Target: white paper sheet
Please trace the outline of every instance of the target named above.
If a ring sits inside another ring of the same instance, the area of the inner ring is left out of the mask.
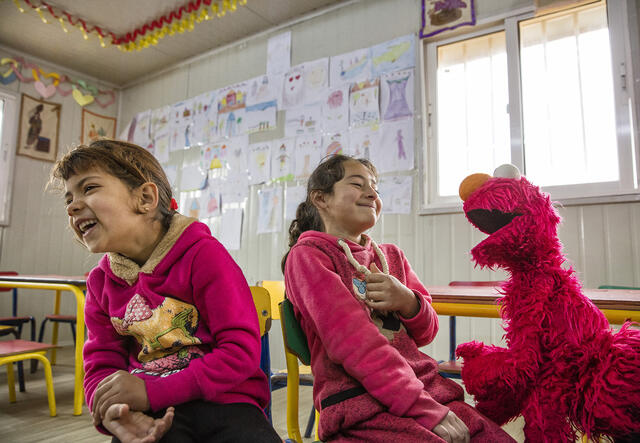
[[[412,116],[414,112],[414,79],[413,68],[408,70],[398,71],[382,75],[380,81],[381,85],[380,110],[382,120],[395,120]]]
[[[299,186],[293,186],[287,187],[285,195],[286,195],[285,218],[287,220],[291,220],[295,219],[297,208],[299,204],[306,200],[306,186],[297,185]]]
[[[384,122],[381,126],[381,132],[380,149],[376,150],[372,159],[379,172],[386,172],[410,170],[414,168],[414,121],[412,117],[408,119]]]
[[[250,177],[249,182],[251,185],[263,183],[269,180],[270,176],[271,148],[271,142],[262,142],[250,145],[249,146],[249,175]]]
[[[384,176],[379,179],[378,188],[383,204],[382,212],[389,214],[411,214],[411,203],[413,184],[413,176]]]
[[[279,232],[282,230],[282,221],[283,188],[279,186],[268,188],[263,188],[258,191],[258,215],[257,232],[258,234]]]
[[[228,250],[239,250],[241,246],[241,241],[243,217],[243,208],[226,208],[222,213],[220,232],[218,239],[225,247]]]
[[[324,100],[323,99],[322,111],[323,127],[326,132],[331,133],[343,131],[347,129],[349,125],[349,86],[342,86],[328,91]]]
[[[295,160],[294,168],[296,177],[306,177],[310,175],[322,159],[323,158],[322,137],[318,135],[313,135],[309,136],[296,137]]]
[[[354,84],[350,87],[349,106],[349,119],[351,127],[359,127],[376,123],[380,119],[379,96],[379,78],[371,81],[365,81]]]
[[[416,39],[415,35],[407,35],[373,46],[371,49],[372,67],[373,77],[377,77],[384,73],[404,69],[415,66],[415,45]]]
[[[290,109],[286,111],[284,132],[286,137],[291,137],[319,133],[322,131],[322,108],[321,104],[313,104]]]
[[[295,139],[291,138],[287,138],[283,139],[272,141],[271,156],[271,172],[270,179],[276,181],[291,181],[294,177],[294,161]]]
[[[267,47],[267,61],[266,72],[268,75],[281,74],[285,73],[290,67],[291,51],[291,32],[289,31],[270,38]]]
[[[371,70],[371,65],[370,50],[366,48],[331,57],[330,62],[330,87],[334,88],[342,85],[366,80],[372,77]]]

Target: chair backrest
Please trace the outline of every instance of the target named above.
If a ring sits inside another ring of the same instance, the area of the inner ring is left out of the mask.
[[[251,286],[250,288],[258,316],[260,327],[260,335],[263,336],[271,329],[271,303],[269,291],[262,287],[256,286]]]
[[[12,288],[0,287],[0,292],[2,292],[13,291],[12,310],[12,316],[17,316],[17,306],[18,302],[17,297],[17,288]],[[12,271],[0,271],[0,279],[4,276],[15,276],[19,275],[18,272]]]
[[[448,286],[499,286],[505,282],[502,281],[451,281]]]
[[[272,318],[276,320],[280,320],[280,315],[278,306],[280,302],[284,300],[285,296],[285,286],[283,280],[265,280],[257,282],[257,285],[263,287],[268,290],[271,298],[271,310]]]
[[[308,345],[307,338],[298,321],[295,317],[293,306],[289,300],[284,298],[279,304],[280,315],[284,341],[284,345],[289,352],[297,356],[300,361],[306,365],[310,365],[310,351]]]

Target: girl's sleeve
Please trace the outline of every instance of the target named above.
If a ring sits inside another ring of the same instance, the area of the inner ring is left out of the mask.
[[[214,240],[205,245],[197,252],[191,265],[191,280],[194,302],[204,323],[212,335],[213,348],[202,357],[190,361],[189,366],[170,376],[145,380],[150,405],[154,411],[170,406],[201,398],[211,402],[219,402],[221,396],[229,392],[248,379],[253,378],[252,394],[265,403],[268,392],[264,379],[256,377],[259,367],[261,349],[258,319],[249,287],[241,270],[221,244]]]
[[[285,280],[288,297],[293,301],[307,327],[315,331],[321,343],[311,343],[311,347],[322,346],[332,361],[340,365],[365,388],[367,392],[387,407],[393,415],[412,417],[427,429],[432,429],[447,413],[449,409],[433,400],[402,355],[393,347],[370,320],[368,313],[337,274],[329,257],[317,248],[300,245],[293,248],[288,257],[285,272]]]
[[[412,290],[418,299],[420,304],[420,311],[413,317],[408,319],[400,317],[407,330],[418,346],[424,346],[432,342],[438,331],[439,327],[439,323],[437,315],[431,304],[432,300],[428,292],[411,267],[409,262],[400,249],[400,251],[406,279],[405,286]]]
[[[98,384],[107,376],[119,370],[128,370],[128,352],[125,342],[124,337],[117,334],[106,311],[97,300],[98,293],[93,291],[102,285],[92,283],[91,276],[87,282],[87,291],[85,305],[85,321],[88,333],[88,338],[83,347],[84,374],[84,388],[86,401],[90,409],[92,408],[94,394]],[[104,433],[108,433],[101,426],[97,428]]]

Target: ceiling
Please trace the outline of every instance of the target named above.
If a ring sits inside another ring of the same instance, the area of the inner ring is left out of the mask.
[[[237,11],[196,24],[191,32],[177,33],[159,40],[158,44],[139,51],[124,52],[111,45],[103,48],[93,32],[86,41],[80,30],[71,26],[65,20],[65,25],[69,32],[65,33],[60,24],[45,9],[42,14],[50,23],[44,23],[36,11],[29,7],[24,0],[17,0],[25,11],[21,13],[13,1],[0,0],[0,46],[22,52],[106,82],[112,86],[122,87],[140,78],[211,50],[293,21],[311,13],[351,2],[346,0],[248,0],[245,6],[238,4]],[[190,2],[185,0],[51,0],[46,2],[58,10],[63,10],[93,25],[110,30],[120,37]],[[41,5],[41,0],[30,0],[30,4]]]

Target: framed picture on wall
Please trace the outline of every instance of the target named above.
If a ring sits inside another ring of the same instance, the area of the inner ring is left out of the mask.
[[[58,145],[58,137],[61,109],[61,104],[44,101],[30,96],[26,94],[22,94],[17,145],[17,154],[52,162],[56,160]]]
[[[94,113],[83,108],[82,113],[82,127],[81,144],[87,144],[99,138],[105,137],[115,139],[116,125],[117,119],[112,117],[105,116]]]
[[[426,38],[448,30],[452,30],[465,25],[473,26],[476,22],[475,9],[475,0],[422,0],[422,26],[420,30],[420,38]]]

